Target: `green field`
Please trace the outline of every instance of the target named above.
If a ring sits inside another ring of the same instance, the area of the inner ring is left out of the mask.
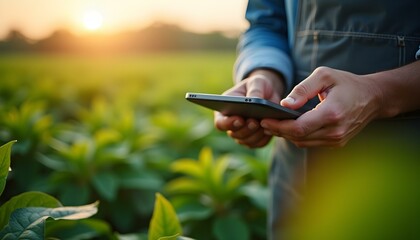
[[[213,129],[212,112],[189,103],[184,98],[186,91],[220,93],[232,86],[232,70],[236,53],[206,52],[193,53],[167,53],[130,56],[11,55],[0,56],[0,139],[2,144],[15,139],[19,141],[12,148],[11,172],[1,202],[25,191],[40,191],[53,195],[65,205],[80,205],[100,201],[98,214],[93,217],[108,230],[91,227],[92,234],[97,237],[133,234],[139,239],[144,239],[153,209],[155,193],[159,192],[168,197],[176,209],[184,229],[184,235],[198,239],[224,239],[223,232],[236,233],[231,229],[237,229],[242,239],[265,239],[267,156],[267,149],[255,152],[237,145],[223,133]],[[208,165],[202,175],[188,169],[201,169],[188,159],[212,158],[215,165]],[[51,236],[61,237],[50,231]]]
[[[4,56],[0,57],[0,71],[2,96],[6,95],[22,102],[26,99],[35,100],[54,97],[64,101],[74,101],[84,104],[89,104],[91,99],[97,97],[104,97],[112,101],[129,101],[130,105],[142,104],[149,107],[163,102],[169,104],[181,100],[185,91],[193,90],[197,91],[218,92],[222,91],[231,85],[231,74],[234,58],[234,53],[175,53],[171,54],[152,54],[141,56],[128,57],[114,56],[101,57],[61,56],[42,56],[32,55]],[[18,94],[12,92],[18,90]],[[49,96],[39,96],[44,94]]]

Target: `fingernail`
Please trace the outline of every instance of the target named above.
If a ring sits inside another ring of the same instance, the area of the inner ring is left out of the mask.
[[[265,122],[261,122],[261,127],[263,128],[267,128],[268,126]]]
[[[264,130],[264,134],[270,136],[272,136],[273,135],[271,131],[267,130]]]
[[[256,130],[258,127],[258,125],[253,122],[251,122],[248,124],[248,128],[251,130]]]
[[[292,104],[296,101],[295,100],[294,98],[287,96],[289,97],[284,98],[281,102],[283,103]]]
[[[235,120],[233,123],[233,125],[234,127],[239,128],[243,126],[242,122],[238,120]]]

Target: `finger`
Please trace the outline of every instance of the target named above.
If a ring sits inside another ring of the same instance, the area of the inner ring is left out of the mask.
[[[239,83],[234,87],[230,89],[229,89],[223,93],[223,95],[236,96],[246,96],[247,94],[247,89],[246,87],[247,81],[243,81]]]
[[[322,113],[316,109],[311,110],[305,113],[295,120],[286,120],[268,119],[264,119],[260,122],[262,127],[267,130],[267,133],[271,133],[274,135],[282,137],[283,136],[287,136],[293,139],[300,139],[305,137],[321,128],[325,126],[326,123],[322,117]]]
[[[318,141],[322,142],[326,145],[324,146],[342,147],[347,144],[349,140],[353,138],[359,132],[358,129],[360,128],[346,126],[346,125],[332,125],[326,128],[323,128],[307,136],[304,140],[300,139],[295,139],[293,140],[300,141],[314,142]]]
[[[322,128],[304,137],[298,137],[284,134],[283,137],[293,141],[316,141],[314,140],[323,141],[339,141],[345,137],[344,133],[342,136],[339,132],[338,127],[339,126],[332,126],[328,127]]]
[[[264,134],[264,130],[255,119],[248,119],[247,122],[247,126],[240,129],[241,130],[235,131],[228,131],[228,135],[235,139],[237,143],[253,148],[257,147],[261,147],[267,144],[271,138],[273,136]]]
[[[263,147],[269,143],[272,137],[273,136],[265,135],[263,131],[260,131],[258,135],[255,135],[251,138],[244,140],[237,140],[236,142],[242,145],[244,145],[250,148],[256,148]]]
[[[339,135],[331,134],[331,130],[326,130],[327,133],[317,132],[307,138],[303,139],[294,140],[288,139],[291,140],[296,146],[301,147],[331,147],[335,148],[344,147],[355,134],[352,132],[345,135]]]
[[[265,98],[268,96],[265,96],[266,82],[266,78],[263,77],[259,75],[252,77],[252,81],[251,79],[247,81],[247,91],[246,96],[248,97],[252,97]]]
[[[311,99],[317,96],[324,91],[331,88],[334,82],[331,73],[331,69],[326,67],[319,67],[307,78],[293,88],[289,95],[280,102],[281,105],[288,108],[295,109],[302,107],[303,105]]]
[[[241,128],[245,126],[245,122],[242,117],[236,116],[226,116],[218,112],[215,112],[214,117],[214,123],[215,127],[221,131],[236,130]]]
[[[254,119],[248,119],[245,126],[240,129],[233,131],[227,131],[228,135],[234,139],[239,144],[244,145],[251,148],[255,148],[264,146],[269,142],[272,137],[270,134],[269,136],[264,133],[264,129],[260,127],[259,122]]]
[[[358,132],[356,128],[350,128],[346,125],[333,124],[323,127],[303,137],[299,137],[291,135],[284,134],[281,136],[295,143],[299,147],[318,147],[322,146],[327,147],[342,147],[346,145],[350,139],[352,139]]]
[[[262,129],[257,121],[253,119],[248,119],[245,124],[244,126],[239,129],[233,130],[229,132],[229,136],[236,139],[245,139],[250,137],[259,131],[262,131]]]

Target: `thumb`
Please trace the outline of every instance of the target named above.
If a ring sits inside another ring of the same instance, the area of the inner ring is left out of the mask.
[[[327,79],[323,77],[326,74],[318,73],[322,71],[314,71],[310,76],[294,87],[287,97],[281,100],[280,104],[285,107],[292,109],[297,109],[301,107],[311,99],[317,96],[325,90],[331,88],[332,82]]]

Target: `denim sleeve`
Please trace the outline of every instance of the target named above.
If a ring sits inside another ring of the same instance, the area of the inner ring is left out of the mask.
[[[235,63],[234,76],[236,82],[240,81],[246,77],[252,70],[259,68],[268,68],[276,71],[283,75],[286,85],[286,91],[289,92],[292,86],[293,68],[288,41],[287,22],[286,12],[284,0],[249,0],[246,12],[246,18],[250,24],[248,30],[242,34],[238,44],[238,57]]]

